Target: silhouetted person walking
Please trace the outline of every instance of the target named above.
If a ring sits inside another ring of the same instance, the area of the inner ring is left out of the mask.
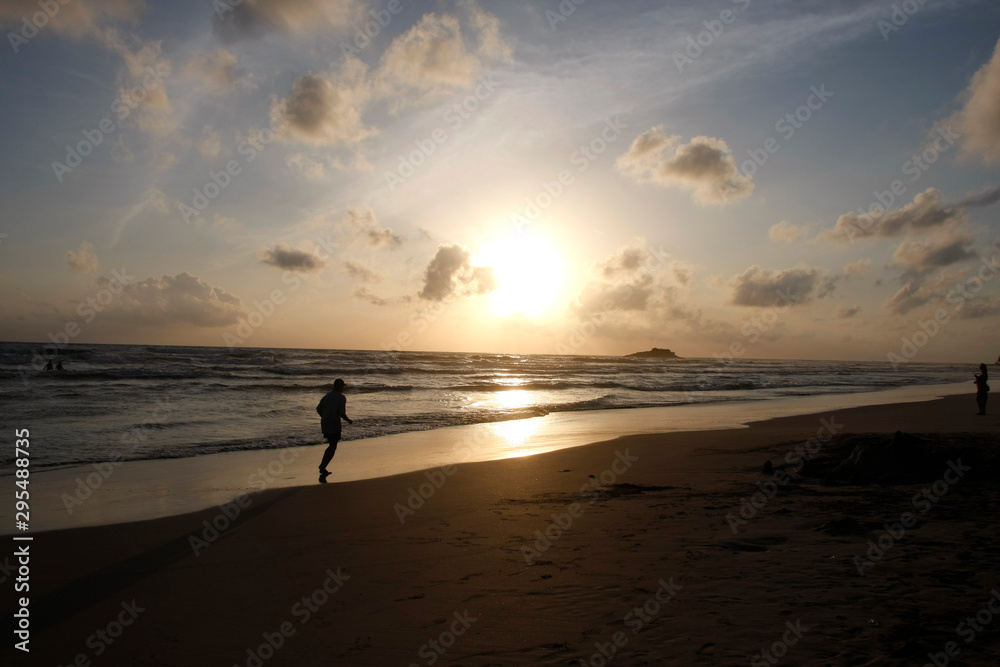
[[[321,476],[330,474],[326,467],[335,454],[342,431],[342,418],[349,423],[354,423],[346,414],[346,397],[342,394],[346,383],[339,378],[334,381],[333,390],[324,396],[317,407],[317,411],[321,417],[321,426],[322,432],[329,445],[325,451],[319,468]]]
[[[980,373],[975,375],[975,382],[977,388],[976,399],[979,409],[978,415],[985,415],[989,389],[988,380],[988,367],[982,362],[979,367]]]

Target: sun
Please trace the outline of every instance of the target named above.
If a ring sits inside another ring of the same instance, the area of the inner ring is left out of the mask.
[[[538,316],[543,315],[555,305],[564,288],[564,263],[561,256],[549,242],[544,239],[527,235],[516,235],[503,240],[490,243],[482,247],[477,257],[477,265],[491,267],[497,280],[497,287],[490,295],[491,310],[500,315],[515,315]]]

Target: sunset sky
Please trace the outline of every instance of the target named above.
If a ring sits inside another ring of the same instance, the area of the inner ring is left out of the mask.
[[[372,0],[68,0],[0,0],[2,106],[0,173],[0,340],[539,353],[622,354],[658,345],[691,356],[886,360],[890,352],[922,361],[992,361],[1000,350],[1000,5],[990,0],[824,1]]]

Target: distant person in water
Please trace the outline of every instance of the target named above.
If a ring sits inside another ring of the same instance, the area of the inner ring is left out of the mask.
[[[61,361],[59,361],[56,366],[56,371],[60,371],[61,372],[65,370]]]
[[[53,361],[51,360],[50,359],[44,368],[44,371],[50,371],[54,370]]]
[[[989,389],[988,380],[988,369],[985,363],[981,363],[979,367],[980,373],[975,375],[974,382],[977,388],[976,399],[979,409],[978,415],[985,415]]]
[[[325,451],[319,468],[321,476],[330,474],[326,467],[335,454],[342,431],[342,418],[350,424],[354,423],[346,414],[346,398],[343,393],[346,385],[344,381],[338,378],[334,381],[333,390],[324,396],[317,407],[317,411],[321,417],[321,427],[324,438],[328,441],[329,445]]]

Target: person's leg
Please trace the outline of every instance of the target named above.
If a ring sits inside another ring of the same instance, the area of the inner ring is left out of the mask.
[[[323,455],[322,461],[319,467],[320,471],[327,472],[326,468],[328,464],[332,459],[335,454],[340,435],[339,434],[333,435],[326,435],[329,445]]]

